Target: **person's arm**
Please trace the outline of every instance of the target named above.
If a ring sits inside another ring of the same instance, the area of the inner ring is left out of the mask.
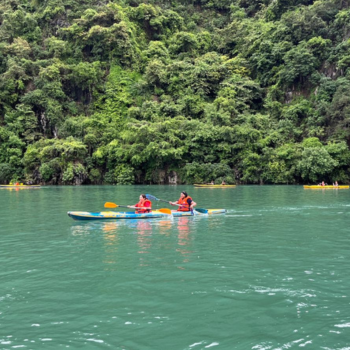
[[[135,206],[128,206],[126,207],[134,209],[138,208],[138,204],[133,205]]]
[[[188,199],[187,202],[190,208],[194,208],[192,207],[196,206],[197,203],[190,199]]]
[[[170,200],[169,204],[174,206],[175,205],[179,204],[178,203],[178,201],[174,202],[171,202]]]

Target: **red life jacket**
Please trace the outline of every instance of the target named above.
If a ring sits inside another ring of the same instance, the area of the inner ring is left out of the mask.
[[[182,198],[184,199],[180,198],[177,203],[181,205],[178,209],[177,211],[184,211],[186,212],[191,210],[190,207],[190,206],[187,201],[189,198],[192,202],[192,198],[188,196],[189,197]]]
[[[140,200],[135,206],[136,207],[146,207],[146,206],[150,208],[148,209],[136,209],[135,213],[139,214],[144,213],[149,213],[153,210],[151,210],[152,205],[151,201],[147,200],[145,200],[142,204]]]

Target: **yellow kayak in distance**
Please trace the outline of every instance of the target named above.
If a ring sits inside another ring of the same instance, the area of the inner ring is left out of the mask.
[[[235,185],[219,185],[203,184],[194,184],[194,187],[199,188],[234,188],[237,186]]]
[[[329,185],[324,186],[316,185],[303,185],[304,189],[349,189],[349,185],[341,185],[337,186]]]
[[[22,189],[41,188],[41,185],[0,185],[0,189]]]

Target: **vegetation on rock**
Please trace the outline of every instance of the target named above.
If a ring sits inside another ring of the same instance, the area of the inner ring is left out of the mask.
[[[233,183],[293,183],[325,181],[349,182],[350,172],[350,3],[345,0],[191,0],[148,0],[120,0],[101,2],[86,0],[3,0],[0,5],[0,182],[5,183],[16,180],[50,184],[100,184],[167,183],[174,174],[180,183],[206,182],[211,181]]]

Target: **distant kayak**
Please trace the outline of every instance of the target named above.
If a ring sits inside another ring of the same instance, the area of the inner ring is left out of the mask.
[[[96,212],[72,211],[67,212],[68,216],[76,220],[102,220],[137,219],[150,219],[154,218],[175,217],[181,217],[197,215],[218,214],[223,214],[227,211],[224,209],[208,209],[208,214],[202,214],[195,211],[194,210],[194,214],[188,212],[172,211],[172,215],[162,213],[156,210],[150,213],[137,214],[133,212],[112,212],[114,211]]]
[[[32,188],[39,188],[42,186],[38,185],[0,185],[0,188],[6,188],[10,189],[25,188],[27,189]]]
[[[201,188],[233,188],[237,186],[235,185],[223,185],[217,184],[219,185],[203,184],[194,184],[194,187]]]
[[[342,185],[336,186],[328,185],[324,186],[316,185],[303,185],[304,189],[349,189],[349,185]]]

